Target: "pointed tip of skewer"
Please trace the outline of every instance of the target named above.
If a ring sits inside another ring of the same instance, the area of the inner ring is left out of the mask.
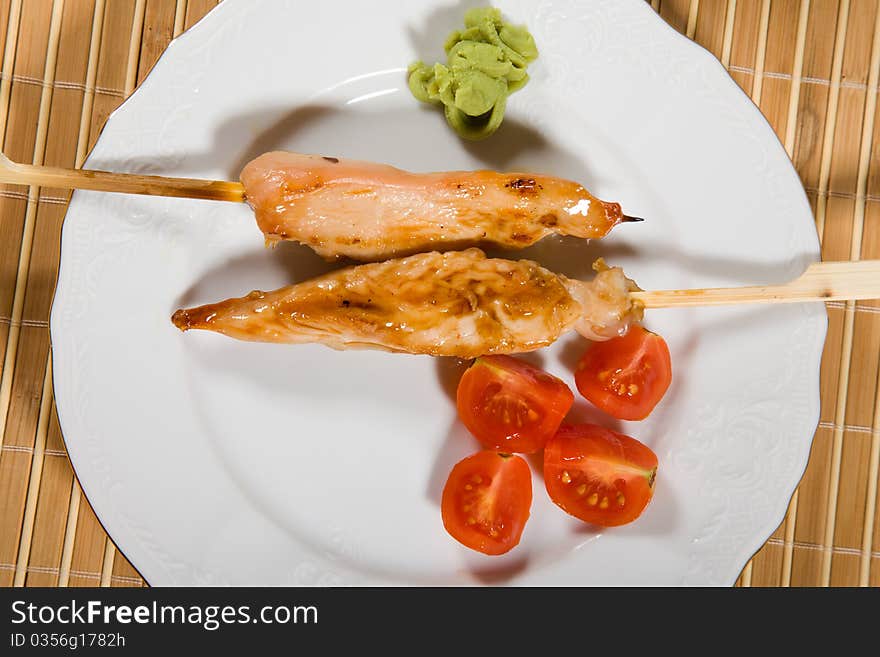
[[[645,219],[641,217],[627,215],[623,214],[622,217],[621,222],[641,222],[645,221]]]

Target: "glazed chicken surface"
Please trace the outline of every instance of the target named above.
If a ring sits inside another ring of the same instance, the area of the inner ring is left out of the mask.
[[[490,244],[510,248],[524,248],[553,233],[584,238],[601,238],[620,222],[639,220],[624,215],[619,204],[598,200],[576,182],[534,173],[502,173],[485,170],[414,174],[385,164],[285,152],[272,152],[261,155],[246,165],[240,175],[248,202],[255,212],[257,222],[268,243],[288,239],[308,245],[329,261],[343,256],[368,262],[426,251]]]
[[[174,312],[172,322],[183,331],[200,328],[242,340],[281,343],[321,343],[337,349],[370,348],[403,353],[472,358],[486,354],[506,354],[532,351],[550,344],[571,328],[596,341],[624,333],[631,322],[641,321],[642,306],[628,296],[637,286],[618,269],[597,262],[597,274],[592,282],[575,281],[551,272],[534,262],[487,258],[483,252],[474,248],[457,252],[430,252],[378,263],[348,267],[308,281],[269,292],[255,291],[243,297]]]

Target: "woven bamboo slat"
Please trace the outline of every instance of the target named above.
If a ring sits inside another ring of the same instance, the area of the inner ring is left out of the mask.
[[[664,20],[714,53],[769,120],[799,171],[815,214],[824,260],[880,259],[880,110],[877,100],[880,71],[880,0],[649,0]],[[108,538],[77,484],[59,430],[51,387],[48,318],[59,256],[59,235],[70,192],[59,189],[0,185],[0,412],[0,586],[143,586],[143,580]],[[109,114],[142,81],[171,39],[200,19],[218,0],[0,0],[0,144],[15,161],[65,167],[81,166]],[[880,585],[880,507],[877,500],[880,459],[880,302],[828,302],[829,330],[821,370],[821,416],[808,467],[784,521],[743,571],[740,586],[827,585]]]

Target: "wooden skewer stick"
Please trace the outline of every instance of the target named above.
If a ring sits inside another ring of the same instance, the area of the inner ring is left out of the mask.
[[[751,303],[792,303],[810,301],[880,299],[880,260],[865,260],[863,261],[821,262],[811,264],[800,277],[784,285],[676,290],[642,291],[632,293],[632,297],[643,302],[646,308],[717,305]]]
[[[179,178],[77,169],[71,169],[15,163],[0,152],[0,183],[71,189],[83,189],[99,191],[238,202],[242,202],[245,198],[243,185],[237,182]]]

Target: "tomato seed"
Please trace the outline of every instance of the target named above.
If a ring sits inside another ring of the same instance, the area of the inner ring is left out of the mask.
[[[571,483],[572,480],[570,475],[567,471],[563,471],[562,476],[561,474],[561,479],[563,483],[567,484]]]
[[[623,506],[625,505],[625,497],[622,493],[618,493],[617,496],[617,501],[618,505],[622,507]]]
[[[609,501],[607,496],[604,496],[599,504],[599,508],[605,510],[603,509],[607,509],[609,505]]]
[[[598,494],[594,492],[594,493],[590,495],[587,501],[591,506],[595,506],[597,504],[598,500]]]

